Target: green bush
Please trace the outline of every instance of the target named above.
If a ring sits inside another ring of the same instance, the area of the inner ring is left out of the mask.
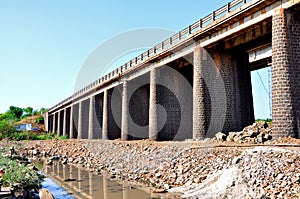
[[[22,140],[46,140],[57,139],[57,137],[55,133],[43,133],[39,135],[36,134],[32,132],[28,131],[22,131],[20,132],[15,132],[15,133],[12,139],[19,141]]]
[[[40,124],[44,124],[44,117],[42,116],[40,116],[35,119],[35,123]]]
[[[12,160],[2,157],[0,157],[0,167],[5,169],[5,173],[2,180],[3,180],[3,185],[5,186],[9,186],[15,189],[36,189],[40,188],[40,187],[43,177],[33,170],[23,165],[16,161]]]
[[[64,140],[68,139],[68,136],[66,135],[62,135],[64,136],[60,136],[59,135],[58,140]]]
[[[268,119],[256,119],[255,122],[257,122],[264,121],[268,123],[272,123],[272,119],[266,118]]]
[[[12,139],[17,141],[24,140],[37,140],[38,136],[38,135],[32,132],[26,131],[21,131],[19,132],[15,132],[12,138]]]
[[[37,140],[50,140],[56,137],[56,134],[51,132],[49,133],[43,133],[37,136]]]
[[[11,120],[1,120],[0,123],[0,139],[7,138],[12,138],[14,134],[15,130],[14,126],[15,122]]]

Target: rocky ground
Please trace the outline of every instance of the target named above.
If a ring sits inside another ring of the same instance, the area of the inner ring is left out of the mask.
[[[50,165],[53,159],[59,158],[65,164],[78,164],[94,172],[102,173],[121,180],[130,182],[135,184],[140,183],[151,186],[159,192],[165,191],[174,192],[182,192],[182,197],[189,198],[300,198],[300,161],[299,163],[300,156],[299,152],[300,144],[299,140],[288,138],[266,142],[268,144],[242,144],[229,141],[223,141],[209,140],[193,142],[152,142],[147,140],[141,141],[118,141],[88,140],[40,141],[34,141],[26,143],[23,149],[20,150],[23,156],[46,156]]]

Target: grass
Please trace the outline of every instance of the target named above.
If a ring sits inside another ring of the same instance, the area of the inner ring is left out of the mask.
[[[51,139],[58,140],[63,140],[68,139],[68,136],[57,136],[57,133],[52,132],[48,133],[37,134],[33,132],[27,131],[21,131],[19,132],[15,132],[12,138],[12,139],[17,141],[26,140],[53,140]]]
[[[264,121],[268,123],[272,123],[272,119],[266,118],[268,119],[256,119],[255,122],[257,122]]]

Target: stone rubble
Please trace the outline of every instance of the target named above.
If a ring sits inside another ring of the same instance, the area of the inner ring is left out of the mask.
[[[178,191],[184,194],[182,197],[191,198],[300,198],[300,155],[297,147],[292,150],[265,146],[259,148],[255,147],[235,147],[234,145],[226,147],[216,147],[217,141],[209,140],[201,142],[162,142],[140,141],[127,141],[80,140],[65,140],[63,141],[35,141],[26,143],[27,147],[22,151],[23,155],[33,154],[31,150],[40,150],[38,157],[45,156],[49,162],[58,159],[66,164],[75,164],[84,167],[92,172],[106,175],[129,183],[147,185],[152,187],[157,191],[164,192],[167,190],[170,192]]]
[[[225,133],[220,132],[215,135],[215,139],[219,141],[225,141],[239,143],[239,144],[244,143],[254,144],[259,143],[265,143],[265,142],[269,143],[272,138],[272,131],[267,122],[261,121],[262,122],[257,122],[252,124],[252,125],[245,127],[242,131],[238,132],[229,132],[227,136]]]

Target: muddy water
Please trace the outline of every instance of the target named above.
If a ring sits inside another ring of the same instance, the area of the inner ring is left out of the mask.
[[[53,194],[57,198],[78,198],[82,199],[86,198],[93,199],[133,199],[164,198],[163,196],[153,195],[142,190],[122,185],[113,180],[107,178],[76,167],[71,165],[63,165],[59,163],[55,163],[52,165],[44,165],[42,170],[48,177],[43,184],[43,187],[48,188]]]

